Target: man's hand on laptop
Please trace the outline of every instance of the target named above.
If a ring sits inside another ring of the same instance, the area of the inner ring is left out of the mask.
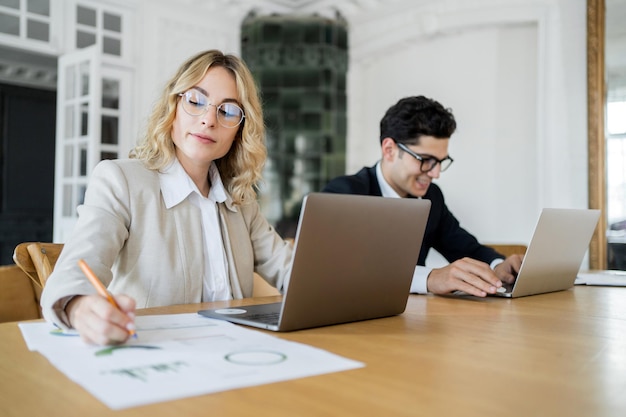
[[[502,287],[502,282],[488,264],[483,262],[466,257],[456,261],[442,268],[433,269],[428,276],[427,281],[427,288],[429,292],[440,295],[449,294],[456,291],[461,291],[468,294],[482,297],[496,293],[498,288]]]
[[[503,282],[510,284],[514,283],[517,276],[521,266],[523,258],[523,255],[519,254],[515,254],[508,257],[501,263],[497,265],[494,269],[494,271],[499,279]]]

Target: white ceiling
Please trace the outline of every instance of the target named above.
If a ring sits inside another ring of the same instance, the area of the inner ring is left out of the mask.
[[[0,45],[0,82],[22,85],[44,89],[55,90],[57,82],[57,58],[31,53],[10,48],[4,47]]]
[[[207,9],[222,7],[226,4],[239,10],[247,12],[253,10],[260,14],[317,14],[322,16],[335,17],[337,12],[345,17],[365,11],[369,11],[377,9],[388,9],[394,2],[396,6],[403,2],[410,1],[412,6],[421,3],[427,3],[434,0],[167,0],[167,3],[178,2],[188,7],[195,7]],[[43,58],[35,55],[27,54],[0,46],[0,82],[35,84],[41,88],[55,89],[56,85],[56,60],[52,58]],[[606,18],[607,43],[606,48],[606,62],[608,73],[617,72],[622,73],[622,68],[626,67],[626,25],[626,0],[606,0],[607,13]]]
[[[245,13],[253,11],[260,15],[277,14],[315,14],[323,16],[334,17],[337,12],[345,16],[355,13],[385,7],[393,3],[399,3],[404,2],[409,4],[413,7],[418,4],[422,3],[426,3],[440,0],[166,0],[169,5],[175,2],[183,4],[187,7],[192,7],[202,10],[215,10],[221,8],[228,8]],[[165,3],[165,0],[158,0]]]
[[[311,6],[315,3],[320,3],[320,0],[267,0],[268,3],[273,3],[281,6],[290,7],[295,9],[299,9],[304,7]]]

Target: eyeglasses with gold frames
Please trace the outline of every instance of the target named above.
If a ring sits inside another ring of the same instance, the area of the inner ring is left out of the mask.
[[[182,98],[182,106],[185,112],[192,116],[201,116],[207,113],[211,106],[216,108],[217,119],[220,125],[224,127],[231,128],[237,127],[243,121],[245,117],[243,109],[233,102],[225,102],[218,105],[211,103],[206,95],[196,89],[193,88],[185,92],[177,94]]]

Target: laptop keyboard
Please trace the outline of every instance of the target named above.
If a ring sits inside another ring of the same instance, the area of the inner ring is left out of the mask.
[[[268,313],[260,313],[250,314],[246,315],[246,319],[257,322],[268,324],[278,324],[279,319],[280,315],[280,312],[270,312]]]

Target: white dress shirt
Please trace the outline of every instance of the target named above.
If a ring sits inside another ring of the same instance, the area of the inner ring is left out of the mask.
[[[187,174],[178,160],[174,158],[174,162],[159,174],[165,204],[169,208],[178,204],[187,198],[194,205],[200,209],[202,218],[204,265],[202,300],[203,302],[232,299],[232,295],[226,265],[226,257],[219,222],[219,216],[217,204],[226,201],[227,196],[217,168],[213,162],[210,167],[209,176],[211,185],[208,197],[202,195],[193,181]]]

